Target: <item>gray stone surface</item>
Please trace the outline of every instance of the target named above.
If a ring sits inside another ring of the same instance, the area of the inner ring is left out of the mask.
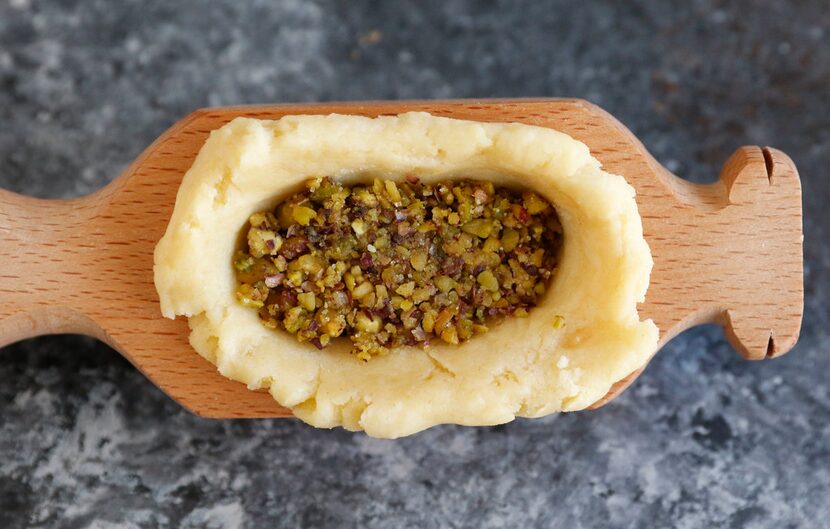
[[[758,363],[740,361],[715,327],[687,332],[665,347],[638,382],[613,404],[600,410],[479,429],[444,426],[392,443],[345,432],[315,430],[293,421],[210,421],[192,416],[170,401],[112,350],[90,339],[68,336],[33,339],[0,349],[0,527],[427,527],[714,527],[751,528],[827,527],[830,519],[830,215],[830,104],[830,19],[824,1],[564,2],[236,2],[145,2],[0,0],[0,186],[36,196],[67,197],[90,193],[111,179],[165,128],[194,108],[207,105],[344,99],[521,96],[579,96],[598,103],[626,123],[669,169],[699,181],[713,179],[731,150],[742,144],[772,144],[791,154],[801,171],[805,193],[806,314],[800,344],[784,359]],[[380,42],[360,38],[374,29],[380,32]]]

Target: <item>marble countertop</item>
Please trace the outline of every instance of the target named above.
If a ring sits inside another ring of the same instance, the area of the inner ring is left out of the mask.
[[[819,527],[830,522],[830,261],[830,103],[830,18],[824,2],[753,1],[640,2],[304,2],[142,2],[5,0],[0,7],[0,187],[41,197],[74,197],[101,188],[170,124],[199,106],[250,103],[368,99],[565,96],[589,98],[622,120],[670,170],[697,181],[713,180],[731,151],[743,144],[773,145],[792,155],[802,173],[805,213],[805,317],[800,344],[785,358],[749,364],[733,353],[717,327],[693,329],[667,344],[636,384],[605,409],[476,429],[445,425],[392,443],[346,432],[315,430],[293,420],[204,420],[180,409],[115,352],[92,339],[73,336],[43,337],[0,348],[0,528],[380,527],[714,527],[746,528]]]

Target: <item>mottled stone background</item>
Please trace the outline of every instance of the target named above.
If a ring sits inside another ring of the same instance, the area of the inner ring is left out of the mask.
[[[825,1],[753,1],[392,2],[222,1],[145,2],[0,0],[0,187],[42,197],[75,197],[102,187],[169,125],[198,106],[322,100],[523,96],[577,96],[596,102],[625,122],[669,169],[699,181],[712,180],[732,150],[742,144],[775,145],[793,156],[801,171],[805,195],[806,312],[800,345],[783,359],[752,364],[738,359],[717,328],[694,329],[668,344],[630,391],[602,410],[479,429],[444,426],[392,443],[345,432],[315,430],[290,420],[216,421],[195,418],[170,401],[111,349],[87,338],[66,336],[35,339],[0,349],[0,528],[223,527],[653,527],[812,528],[830,525],[830,231],[828,166],[830,162],[830,19]]]

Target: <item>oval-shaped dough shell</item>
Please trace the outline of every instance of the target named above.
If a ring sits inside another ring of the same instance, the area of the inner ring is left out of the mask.
[[[519,124],[479,123],[413,113],[373,119],[355,116],[287,116],[275,122],[238,118],[212,133],[182,181],[171,221],[155,252],[155,281],[164,317],[188,316],[192,346],[224,375],[254,388],[267,388],[274,398],[308,423],[320,427],[342,426],[380,437],[399,437],[442,423],[489,425],[507,422],[517,416],[532,417],[587,407],[605,395],[611,385],[644,365],[657,347],[658,330],[650,320],[640,321],[636,306],[645,296],[653,260],[643,236],[633,190],[622,177],[605,173],[585,145],[555,130]],[[237,304],[231,258],[249,214],[271,207],[300,188],[306,179],[323,175],[348,183],[377,176],[400,179],[413,172],[426,182],[455,178],[488,179],[502,185],[532,189],[556,205],[565,234],[559,269],[541,303],[525,318],[512,318],[459,346],[436,345],[428,350],[405,346],[365,363],[348,354],[349,344],[342,341],[321,351],[287,333],[262,327],[255,311]],[[553,323],[562,317],[564,326]]]

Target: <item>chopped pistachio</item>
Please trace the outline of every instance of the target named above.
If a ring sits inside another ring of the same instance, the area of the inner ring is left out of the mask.
[[[261,229],[269,229],[268,220],[269,213],[265,212],[259,212],[252,214],[249,218],[249,223],[252,228]]]
[[[395,182],[391,180],[385,180],[384,182],[385,188],[388,194],[392,201],[396,203],[400,202],[402,198]]]
[[[471,319],[460,319],[456,327],[458,336],[462,340],[468,340],[473,336],[474,332],[474,325]]]
[[[254,308],[260,308],[264,306],[264,297],[259,289],[257,289],[248,284],[241,284],[237,290],[237,297],[244,306]]]
[[[375,239],[374,244],[375,248],[381,250],[383,250],[389,247],[389,237],[384,235],[385,236],[379,236],[379,237]]]
[[[295,333],[299,330],[305,321],[305,310],[301,307],[297,306],[292,308],[287,311],[283,320],[283,325],[288,332]]]
[[[293,217],[293,204],[287,203],[282,205],[277,208],[277,218],[279,227],[284,231],[296,222]]]
[[[442,276],[437,276],[434,280],[435,285],[441,292],[446,293],[450,291],[455,286],[456,282],[450,277],[445,275],[440,275]]]
[[[326,264],[325,260],[321,257],[315,256],[311,254],[306,254],[301,256],[295,261],[301,270],[309,274],[316,274],[323,270]]]
[[[422,320],[422,326],[423,330],[427,333],[432,333],[434,326],[435,320],[433,315],[431,312],[425,314]]]
[[[243,272],[247,272],[251,269],[255,262],[253,257],[249,256],[238,257],[234,262],[234,266],[238,271]]]
[[[300,270],[296,270],[291,272],[287,275],[288,281],[292,286],[300,286],[303,281],[303,274]]]
[[[428,259],[428,253],[426,249],[420,248],[412,252],[410,256],[410,262],[413,268],[417,271],[422,271],[426,266]]]
[[[373,285],[369,282],[363,282],[355,288],[352,293],[353,297],[360,299],[372,293],[373,293],[374,289]]]
[[[482,250],[485,252],[498,252],[501,247],[501,243],[498,238],[490,235],[484,243]]]
[[[366,231],[366,226],[365,222],[361,219],[356,219],[351,223],[351,227],[358,236],[363,235]]]
[[[498,281],[494,274],[489,270],[484,270],[477,276],[476,280],[483,288],[492,292],[498,291],[499,286]]]
[[[540,248],[536,250],[531,254],[531,262],[534,266],[538,267],[542,266],[545,253],[545,249]]]
[[[450,322],[455,312],[454,308],[448,307],[440,312],[436,317],[434,324],[434,330],[441,332],[445,329]]]
[[[365,295],[358,298],[361,305],[365,307],[370,308],[375,306],[377,302],[376,294],[372,291]]]
[[[322,324],[321,327],[324,331],[327,334],[331,337],[335,337],[340,335],[346,329],[346,324],[345,317],[341,316],[336,316],[329,319]]]
[[[354,276],[355,275],[350,272],[346,272],[343,277],[344,277],[344,281],[347,288],[352,292],[355,288],[356,284],[356,280]]]
[[[395,292],[402,296],[406,298],[411,296],[415,288],[415,282],[407,282],[397,288]]]
[[[316,216],[316,211],[310,208],[302,206],[295,206],[292,211],[292,216],[295,222],[303,226],[307,226]]]
[[[388,291],[385,285],[375,285],[375,291],[378,302],[384,302],[389,299]]]
[[[515,249],[519,242],[520,238],[520,233],[513,229],[507,229],[503,231],[501,243],[502,249],[506,252],[511,252]]]
[[[494,224],[492,220],[476,219],[468,222],[462,226],[462,230],[467,233],[478,237],[484,239],[488,238],[493,230]]]
[[[428,300],[434,292],[434,288],[424,287],[416,288],[413,292],[411,298],[414,303],[420,303],[424,302]]]
[[[298,300],[301,306],[305,309],[310,312],[314,311],[316,306],[316,302],[315,295],[311,292],[304,292],[297,295]]]
[[[250,254],[256,258],[260,258],[266,255],[276,255],[282,244],[282,238],[276,235],[274,231],[262,229],[256,229],[252,228],[248,233],[247,238]]]
[[[535,215],[544,211],[550,206],[549,203],[544,200],[535,193],[528,191],[521,194],[524,201],[524,207],[530,215]]]
[[[442,340],[446,342],[454,345],[459,343],[459,338],[457,330],[454,325],[449,325],[442,331],[440,336]]]
[[[360,331],[371,333],[375,333],[379,331],[381,327],[381,320],[375,316],[371,318],[367,316],[362,312],[358,312],[356,316],[356,328]]]

